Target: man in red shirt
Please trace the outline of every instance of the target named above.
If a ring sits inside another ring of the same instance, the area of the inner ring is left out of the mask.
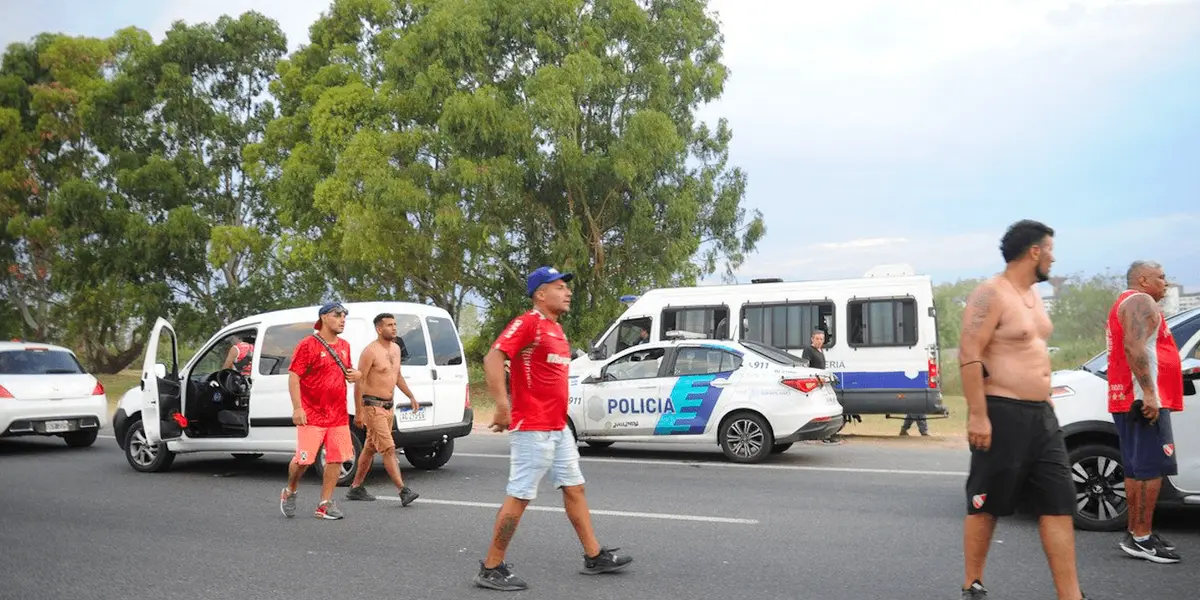
[[[504,559],[507,547],[529,502],[536,497],[538,484],[548,471],[553,471],[554,485],[562,490],[565,510],[584,548],[584,574],[608,573],[624,568],[632,561],[631,557],[614,553],[619,549],[601,547],[594,533],[585,496],[577,444],[567,425],[568,379],[571,349],[558,319],[570,309],[571,291],[567,285],[574,277],[550,267],[541,267],[529,274],[527,281],[527,295],[533,299],[534,309],[511,321],[484,359],[484,368],[490,394],[496,405],[492,426],[493,431],[510,430],[510,472],[506,498],[497,515],[491,547],[474,581],[478,586],[505,591],[525,589],[528,585],[510,570]],[[510,361],[511,406],[505,383],[505,359]]]
[[[321,500],[313,516],[324,519],[340,519],[344,516],[331,499],[342,463],[353,459],[353,447],[349,429],[348,392],[347,382],[357,382],[361,374],[353,368],[349,343],[337,336],[344,331],[347,309],[337,302],[323,305],[319,310],[314,334],[303,339],[295,347],[289,369],[289,390],[294,410],[293,421],[297,427],[297,451],[290,464],[288,486],[281,491],[280,509],[287,518],[295,515],[298,481],[315,459],[321,447],[325,446],[325,462]]]
[[[1177,474],[1170,414],[1183,410],[1183,385],[1181,361],[1178,348],[1158,304],[1166,294],[1167,283],[1163,268],[1155,262],[1136,261],[1127,272],[1128,289],[1119,296],[1110,311],[1107,324],[1108,366],[1108,408],[1118,432],[1125,478],[1125,487],[1128,506],[1128,529],[1120,544],[1121,549],[1132,556],[1158,563],[1177,563],[1181,560],[1171,543],[1152,531],[1152,517],[1164,477]]]

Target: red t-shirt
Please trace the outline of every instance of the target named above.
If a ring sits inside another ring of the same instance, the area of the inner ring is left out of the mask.
[[[569,343],[560,325],[534,310],[512,320],[492,347],[506,354],[510,360],[511,418],[509,430],[556,431],[566,428],[569,389],[568,376],[571,356]]]
[[[301,404],[305,412],[308,424],[320,427],[331,427],[349,424],[348,404],[348,385],[342,370],[320,341],[311,335],[301,340],[295,347],[289,371],[300,376]],[[353,368],[349,343],[340,337],[332,346],[347,369]]]

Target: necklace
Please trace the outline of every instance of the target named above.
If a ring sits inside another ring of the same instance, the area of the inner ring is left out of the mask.
[[[1026,307],[1033,310],[1036,297],[1028,301],[1025,300],[1026,294],[1023,294],[1016,289],[1015,286],[1007,276],[1001,276],[1006,281],[1010,288],[1021,297],[1022,302]],[[1033,291],[1031,288],[1028,295],[1033,297]]]

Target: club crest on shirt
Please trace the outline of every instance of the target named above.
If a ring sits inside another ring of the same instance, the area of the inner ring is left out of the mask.
[[[1174,451],[1174,444],[1172,443],[1163,445],[1163,450],[1165,455],[1169,457],[1173,455]]]

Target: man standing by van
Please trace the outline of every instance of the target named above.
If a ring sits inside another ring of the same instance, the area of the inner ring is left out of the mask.
[[[1177,475],[1177,468],[1171,424],[1171,413],[1183,410],[1183,385],[1181,361],[1177,345],[1158,304],[1166,295],[1167,283],[1163,268],[1155,262],[1137,261],[1132,264],[1127,273],[1128,290],[1119,295],[1109,313],[1107,325],[1108,365],[1108,406],[1118,433],[1125,476],[1125,487],[1128,504],[1128,530],[1120,543],[1121,549],[1131,556],[1158,563],[1168,564],[1181,562],[1173,544],[1152,531],[1152,519],[1164,476]]]
[[[355,478],[346,496],[347,500],[372,501],[376,499],[363,485],[376,453],[381,455],[387,473],[398,490],[402,506],[406,506],[420,496],[404,485],[395,453],[395,445],[392,433],[394,422],[393,402],[394,390],[398,387],[409,400],[413,411],[420,410],[420,406],[401,373],[401,350],[395,342],[397,335],[397,325],[394,315],[383,313],[375,317],[374,323],[378,338],[363,350],[359,363],[362,376],[355,386],[356,411],[354,420],[356,426],[366,428],[366,440],[358,459]]]
[[[484,359],[484,369],[489,391],[496,404],[492,426],[493,431],[510,430],[510,472],[506,498],[497,515],[491,546],[474,581],[478,586],[505,591],[526,589],[527,584],[513,573],[504,562],[505,553],[528,503],[536,497],[538,484],[548,471],[552,471],[555,487],[562,489],[565,510],[584,548],[583,574],[598,574],[616,571],[628,565],[633,559],[600,546],[594,533],[584,492],[584,479],[580,470],[577,444],[566,422],[568,404],[570,347],[558,319],[570,309],[571,292],[567,285],[574,277],[549,267],[540,267],[527,277],[527,295],[533,299],[534,309],[511,321]],[[504,362],[511,360],[511,406],[505,386]]]
[[[967,513],[964,523],[965,578],[961,598],[978,600],[987,596],[981,580],[997,517],[1010,516],[1019,502],[1028,499],[1039,520],[1041,537],[1059,600],[1081,600],[1075,555],[1073,521],[1076,503],[1063,435],[1050,402],[1051,370],[1048,343],[1053,327],[1035,285],[1048,280],[1053,258],[1053,230],[1040,222],[1025,220],[1013,224],[1001,239],[1001,253],[1007,264],[1004,272],[980,284],[970,295],[964,314],[959,354],[963,388],[968,407],[968,439],[971,446],[971,463],[966,485]],[[1029,495],[1019,499],[1019,491]]]
[[[353,448],[349,427],[349,415],[347,410],[348,382],[357,382],[362,374],[352,367],[350,345],[338,335],[344,331],[347,309],[337,302],[323,305],[319,310],[314,334],[304,338],[295,347],[289,369],[289,391],[294,410],[293,421],[297,427],[297,450],[289,466],[288,486],[281,491],[280,508],[286,517],[294,517],[299,479],[315,460],[319,450],[323,444],[326,452],[321,500],[313,516],[324,519],[340,519],[344,516],[331,500],[342,464],[353,458]]]

